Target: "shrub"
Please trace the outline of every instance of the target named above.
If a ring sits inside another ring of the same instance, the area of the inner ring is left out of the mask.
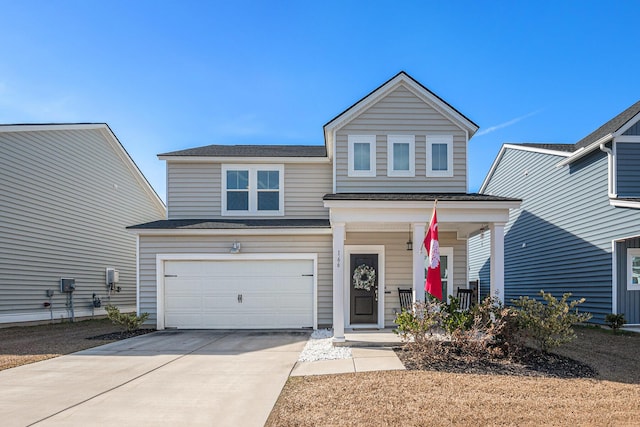
[[[425,303],[418,302],[413,305],[413,310],[404,310],[396,316],[395,322],[398,328],[393,331],[405,342],[410,343],[414,346],[425,348],[433,346],[435,341],[431,339],[433,334],[440,331],[442,327],[444,312],[442,309],[442,304],[438,301],[428,301]]]
[[[457,331],[466,331],[471,327],[474,321],[474,318],[471,311],[464,311],[460,310],[459,299],[450,295],[448,304],[444,303],[440,305],[445,314],[442,318],[442,325],[444,329],[448,334],[452,335]]]
[[[616,334],[621,327],[626,323],[626,320],[623,313],[619,314],[615,314],[611,313],[612,314],[607,314],[605,317],[605,321],[611,328],[614,334]]]
[[[592,317],[590,313],[579,313],[576,307],[584,302],[584,298],[567,302],[572,293],[565,293],[559,301],[552,295],[541,290],[539,294],[546,303],[525,296],[511,302],[518,308],[517,321],[520,331],[528,338],[541,350],[547,352],[553,348],[570,341],[576,337],[571,325],[587,321]]]
[[[134,313],[121,313],[120,310],[115,306],[110,304],[105,307],[108,318],[116,325],[122,326],[127,332],[131,332],[139,329],[142,324],[148,319],[150,313],[142,313],[139,317]]]

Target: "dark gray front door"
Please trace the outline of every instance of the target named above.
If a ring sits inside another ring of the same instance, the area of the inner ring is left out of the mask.
[[[379,276],[378,271],[378,254],[351,254],[350,259],[350,324],[377,324],[378,320],[378,308],[377,310]],[[367,272],[360,276],[359,280],[354,279],[354,274],[357,270]],[[375,280],[370,280],[371,276],[370,271],[375,272]]]

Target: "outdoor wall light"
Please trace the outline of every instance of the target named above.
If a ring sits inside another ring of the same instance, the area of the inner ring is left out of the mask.
[[[413,245],[411,233],[411,225],[409,228],[409,239],[406,243],[406,250],[408,251],[412,251],[413,249]]]
[[[235,241],[234,241],[229,252],[235,254],[239,253],[241,249],[241,245],[239,242]]]

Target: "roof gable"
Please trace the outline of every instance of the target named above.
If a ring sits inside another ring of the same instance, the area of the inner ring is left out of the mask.
[[[623,129],[636,123],[640,118],[640,100],[622,112],[576,143],[576,149],[586,147],[591,144],[610,134],[614,134],[617,133]]]
[[[434,93],[403,71],[390,79],[351,106],[324,125],[325,142],[329,156],[332,157],[334,141],[334,133],[359,115],[371,106],[388,95],[401,85],[411,92],[424,102],[432,107],[462,129],[468,132],[470,139],[479,128],[476,124]]]

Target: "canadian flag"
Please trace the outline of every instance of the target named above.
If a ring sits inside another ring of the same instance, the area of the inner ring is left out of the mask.
[[[427,275],[425,283],[425,291],[432,295],[434,297],[442,301],[442,287],[440,267],[440,257],[438,235],[438,226],[436,210],[434,205],[433,215],[428,230],[423,243],[428,253],[428,262]]]

